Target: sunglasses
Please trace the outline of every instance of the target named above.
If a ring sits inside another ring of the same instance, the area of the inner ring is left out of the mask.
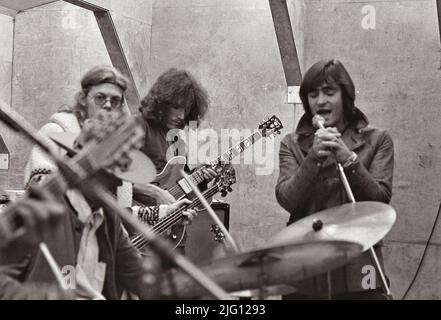
[[[112,108],[117,108],[121,107],[123,100],[122,98],[116,97],[109,98],[103,95],[97,95],[92,97],[94,100],[95,104],[101,107],[102,106],[108,101],[110,101],[110,104]]]

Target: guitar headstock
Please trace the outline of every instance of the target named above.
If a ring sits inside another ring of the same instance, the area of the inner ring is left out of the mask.
[[[74,147],[77,151],[88,148],[88,153],[83,153],[88,159],[92,167],[91,169],[105,168],[109,169],[118,168],[122,171],[126,171],[131,163],[131,158],[130,154],[132,150],[140,148],[144,137],[144,131],[138,118],[130,118],[119,112],[106,112],[104,113],[99,113],[95,118],[86,120],[80,134],[74,142]]]
[[[219,175],[216,181],[216,183],[218,187],[222,197],[226,197],[227,193],[232,191],[231,185],[235,183],[236,183],[236,177],[234,168],[230,165],[225,165]]]
[[[260,122],[258,127],[263,137],[268,137],[274,134],[280,134],[280,131],[283,127],[282,123],[278,117],[274,115],[269,118],[267,118]]]
[[[211,227],[210,231],[214,234],[214,240],[218,242],[223,242],[225,240],[225,236],[218,224],[213,224]]]

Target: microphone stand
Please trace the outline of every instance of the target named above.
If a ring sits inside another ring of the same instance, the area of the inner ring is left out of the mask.
[[[386,296],[388,300],[392,300],[393,298],[389,287],[386,280],[385,276],[373,247],[369,248],[369,253],[372,261],[376,269],[380,276],[383,287],[386,292]],[[341,180],[344,186],[346,192],[349,198],[352,203],[356,203],[355,199],[353,195],[352,191],[346,176],[344,172],[343,166],[337,161],[337,168],[339,172]],[[315,115],[313,118],[313,126],[318,127],[321,129],[324,129],[324,119],[319,115]],[[328,283],[330,283],[329,274],[328,275]]]
[[[380,276],[383,287],[386,292],[386,296],[388,300],[393,300],[393,297],[391,293],[390,289],[388,285],[383,271],[380,264],[377,256],[372,246],[369,250],[368,249],[371,259],[371,260],[374,264]],[[356,203],[355,199],[346,176],[344,172],[343,166],[339,163],[337,163],[337,167],[343,184],[347,194],[349,198],[352,203]]]
[[[99,183],[81,183],[85,175],[84,171],[78,164],[71,162],[65,163],[64,159],[52,151],[46,142],[45,137],[41,135],[24,119],[17,113],[12,110],[7,110],[0,104],[0,118],[12,129],[23,134],[29,139],[40,147],[46,153],[51,157],[65,177],[71,181],[73,186],[78,186],[87,198],[93,197],[125,221],[146,238],[150,243],[151,248],[161,257],[170,261],[180,268],[216,298],[220,300],[227,300],[231,297],[220,287],[187,259],[173,250],[174,248],[164,240],[157,236],[147,225],[143,224],[119,206],[113,196]],[[60,287],[64,288],[63,282],[60,282],[62,278],[62,274],[46,246],[42,243],[40,247],[51,268]]]
[[[235,253],[240,253],[240,250],[238,246],[222,222],[210,206],[199,190],[197,186],[193,183],[187,174],[182,170],[181,169],[181,174],[192,189],[195,194],[201,202],[209,214],[210,216],[219,227],[224,235],[225,235],[225,239],[228,241],[234,252]]]

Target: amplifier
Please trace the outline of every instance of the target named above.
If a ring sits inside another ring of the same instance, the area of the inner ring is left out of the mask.
[[[197,217],[193,221],[191,225],[187,229],[187,238],[185,244],[185,256],[193,262],[197,264],[206,261],[207,261],[224,256],[224,245],[222,242],[216,241],[216,233],[211,229],[216,228],[216,224],[207,211],[204,210],[199,212]],[[213,200],[211,207],[225,226],[228,231],[229,229],[229,223],[230,205],[224,202]]]

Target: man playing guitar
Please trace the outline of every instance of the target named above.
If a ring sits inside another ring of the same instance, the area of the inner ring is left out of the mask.
[[[186,151],[184,145],[177,135],[172,142],[167,140],[167,135],[170,130],[182,129],[192,121],[197,121],[197,124],[203,118],[208,108],[208,97],[206,91],[190,73],[186,71],[173,68],[165,72],[159,77],[146,96],[142,99],[141,104],[140,111],[144,120],[144,128],[146,132],[144,145],[141,149],[154,163],[158,173],[162,171],[168,162],[167,153],[172,144],[176,152],[170,156],[185,155]],[[152,205],[158,202],[167,203],[174,203],[176,200],[168,191],[157,188],[154,190],[151,186],[139,185],[135,185],[133,190],[134,194],[134,199],[146,205]],[[205,190],[206,183],[214,179],[218,175],[213,169],[202,167],[200,169],[205,181],[198,186]],[[184,246],[182,243],[180,250],[184,251]]]

